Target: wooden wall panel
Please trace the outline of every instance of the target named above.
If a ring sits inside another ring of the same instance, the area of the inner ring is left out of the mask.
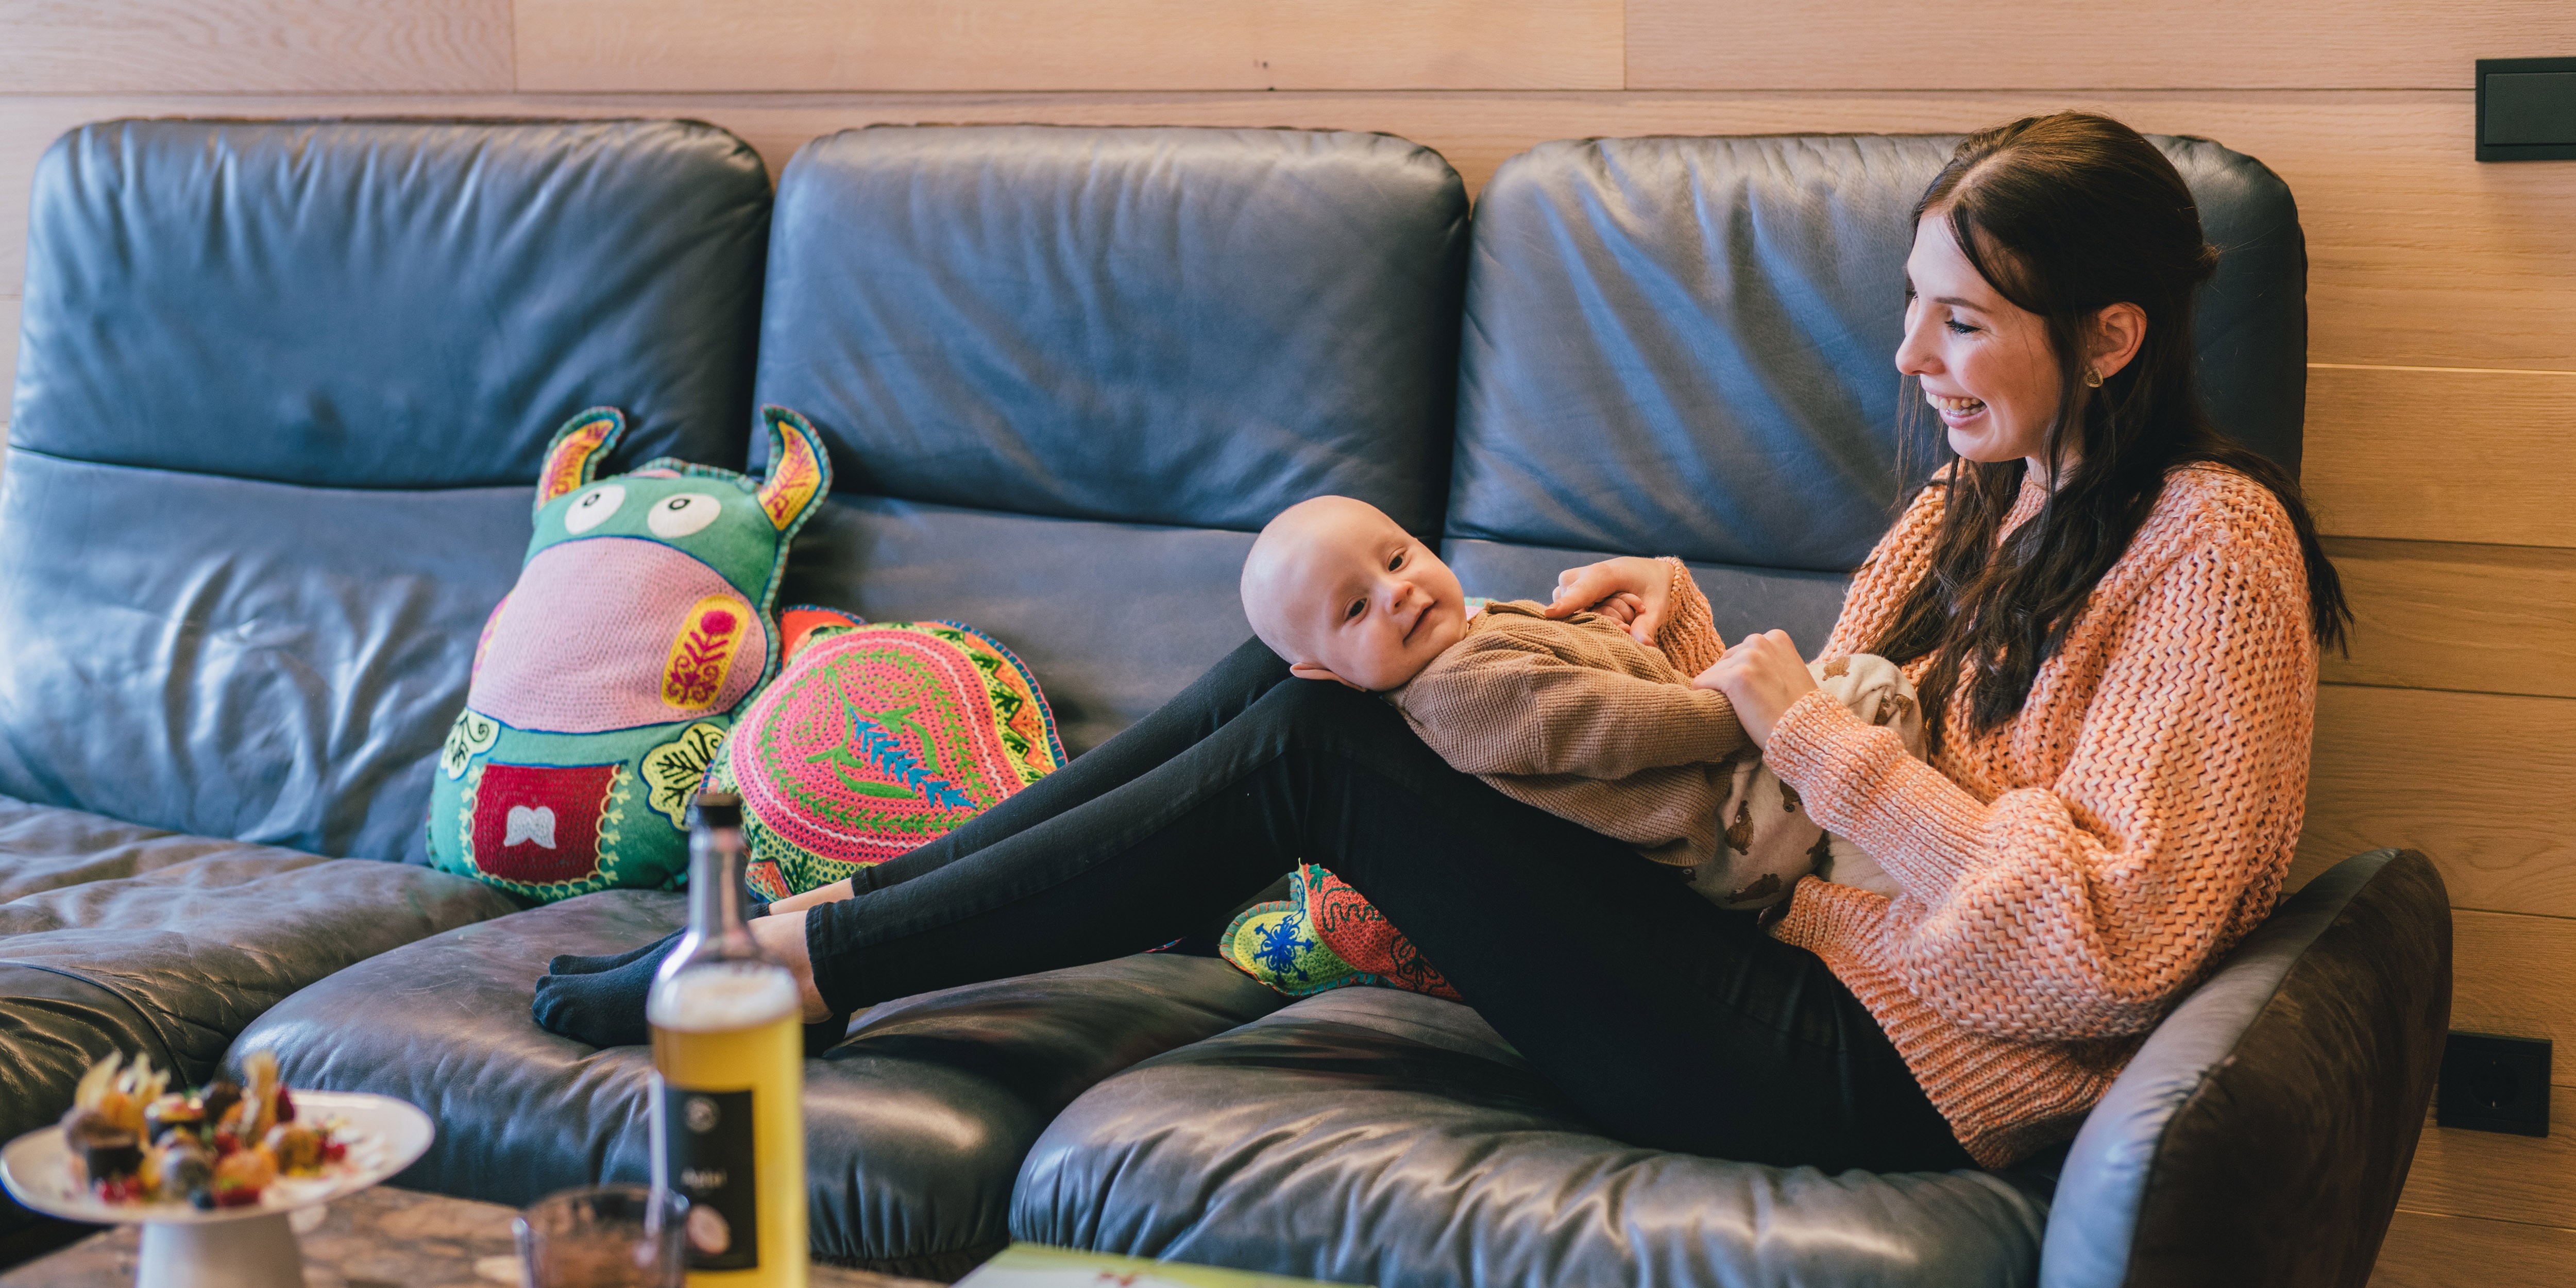
[[[1051,121],[1096,124],[1294,125],[1391,131],[1438,149],[1476,186],[1506,157],[1549,138],[1660,133],[1960,130],[2076,102],[2107,110],[2149,131],[2206,134],[2263,160],[2286,178],[2299,200],[2310,246],[2311,360],[2330,363],[2576,371],[2576,221],[2576,164],[2477,165],[2469,158],[2471,99],[2466,93],[2138,95],[1982,94],[1920,95],[1521,93],[1392,94],[1284,93],[615,96],[611,95],[385,99],[311,98],[1,99],[0,194],[24,193],[25,165],[64,124],[118,114],[316,114],[368,112],[691,115],[741,132],[778,165],[798,142],[836,129],[878,121]],[[0,291],[15,290],[21,196],[0,200]],[[2340,424],[2335,432],[2367,435],[2377,421]],[[2427,533],[2369,531],[2347,534],[2425,538]],[[2449,415],[2466,421],[2477,409],[2452,407]],[[22,114],[54,127],[18,123]],[[2419,424],[2397,437],[2421,438]]]
[[[2576,1230],[2492,1220],[2434,1215],[2401,1208],[2395,1215],[2370,1282],[2370,1288],[2459,1288],[2466,1283],[2481,1288],[2563,1288],[2576,1273]]]
[[[2554,1095],[2550,1136],[2534,1137],[2436,1127],[2429,1114],[2399,1204],[2411,1210],[2446,1215],[2479,1217],[2549,1226],[2576,1227],[2576,1093]]]
[[[2326,654],[2323,675],[2327,682],[2576,697],[2576,550],[2475,544],[2389,541],[2329,537],[2325,542],[2356,616],[2348,657]],[[2576,398],[2576,377],[2563,382]],[[2562,513],[2573,508],[2561,497],[2556,506]]]
[[[2556,1046],[2551,1079],[2562,1088],[2576,1088],[2576,919],[2458,910],[2454,912],[2454,984],[2452,1029],[2552,1039]],[[2576,1091],[2562,1090],[2558,1097],[2576,1111]]]
[[[2345,536],[2576,548],[2576,506],[2569,503],[2571,478],[2576,478],[2576,373],[2341,366],[2311,367],[2303,479],[2323,531]]]
[[[2320,691],[2310,785],[2296,876],[2300,879],[2359,851],[2388,846],[2421,849],[2438,865],[2455,907],[2576,917],[2576,831],[2566,824],[2568,805],[2576,796],[2576,700],[2329,684]]]
[[[2228,0],[2019,0],[2007,10],[1968,0],[1629,0],[1628,85],[1634,89],[1839,89],[1980,90],[2009,87],[2088,92],[2104,89],[2379,89],[2470,88],[2473,59],[2576,48],[2576,7],[2559,0],[2291,0],[2249,5]]]
[[[502,92],[512,88],[510,0],[0,0],[0,87],[11,93],[97,93]]]
[[[1093,0],[742,0],[721,6],[679,0],[516,0],[519,88],[561,91],[1502,89],[1510,88],[1617,89],[1623,86],[1621,0],[1561,0],[1503,5],[1476,0]]]

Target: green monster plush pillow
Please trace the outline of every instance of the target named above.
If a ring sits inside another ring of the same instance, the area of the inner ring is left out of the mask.
[[[625,430],[621,413],[600,407],[575,415],[552,440],[540,471],[534,532],[520,579],[488,619],[478,643],[466,706],[452,727],[434,774],[427,843],[435,866],[546,901],[614,887],[671,889],[686,875],[685,809],[735,717],[776,671],[780,650],[772,605],[792,536],[829,491],[829,463],[818,433],[792,410],[762,408],[772,450],[767,478],[666,459],[602,481],[592,475]]]

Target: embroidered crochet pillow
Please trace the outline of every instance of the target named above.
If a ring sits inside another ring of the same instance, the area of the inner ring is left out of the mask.
[[[1258,904],[1242,913],[1219,938],[1219,952],[1227,961],[1276,991],[1291,996],[1304,996],[1340,987],[1376,985],[1461,1000],[1458,992],[1363,895],[1324,868],[1300,863],[1286,900]]]
[[[667,459],[603,481],[591,477],[626,427],[619,411],[603,407],[575,415],[554,437],[540,470],[533,537],[519,581],[488,618],[478,644],[465,708],[452,726],[434,777],[427,843],[435,866],[548,901],[613,887],[673,888],[686,872],[685,810],[739,710],[777,669],[779,633],[770,611],[791,537],[829,490],[829,464],[819,435],[794,411],[764,407],[772,464],[767,478]]]
[[[748,881],[766,897],[775,899],[827,885],[935,839],[1062,765],[1066,758],[1046,700],[1030,672],[1011,651],[978,630],[953,622],[857,624],[845,618],[842,625],[803,624],[803,646],[741,718],[710,781],[740,794],[751,861]]]

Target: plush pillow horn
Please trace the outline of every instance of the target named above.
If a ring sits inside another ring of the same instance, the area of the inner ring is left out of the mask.
[[[575,415],[553,438],[540,469],[532,540],[520,579],[487,620],[477,649],[466,705],[452,727],[433,777],[428,846],[435,865],[543,901],[615,887],[672,888],[686,875],[685,810],[736,716],[777,670],[779,632],[771,608],[793,534],[829,492],[830,465],[817,431],[794,411],[765,406],[760,413],[773,449],[766,478],[666,458],[610,479],[592,477],[626,428],[618,410],[598,407]]]

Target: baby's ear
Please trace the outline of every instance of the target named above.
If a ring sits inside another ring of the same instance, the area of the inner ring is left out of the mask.
[[[1351,689],[1366,692],[1361,686],[1352,683],[1326,668],[1313,663],[1301,662],[1291,664],[1291,674],[1297,678],[1338,682]]]

